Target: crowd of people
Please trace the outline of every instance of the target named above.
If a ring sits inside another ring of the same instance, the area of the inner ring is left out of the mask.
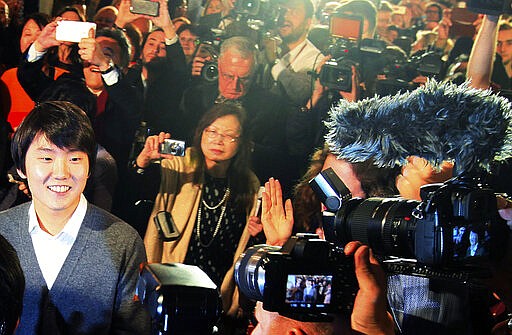
[[[0,223],[0,260],[0,287],[16,295],[5,302],[14,308],[0,307],[0,334],[12,334],[19,317],[16,334],[96,334],[119,333],[150,334],[151,320],[138,299],[133,299],[141,262],[174,263],[198,265],[218,287],[223,312],[216,330],[222,334],[244,334],[254,326],[253,334],[341,334],[353,330],[367,334],[477,334],[504,331],[512,303],[510,263],[500,263],[490,287],[474,289],[408,275],[386,275],[368,246],[354,241],[343,247],[346,254],[354,257],[359,288],[351,317],[337,316],[334,321],[313,323],[295,320],[265,310],[260,302],[249,301],[238,289],[233,276],[236,260],[249,246],[263,243],[281,247],[295,232],[312,232],[323,238],[322,205],[307,183],[320,172],[331,167],[356,198],[399,196],[420,201],[420,186],[452,178],[452,161],[433,168],[422,158],[411,155],[406,165],[380,167],[370,158],[341,159],[335,148],[324,143],[333,121],[330,110],[342,99],[354,103],[376,95],[384,97],[420,87],[432,79],[489,90],[508,98],[512,88],[512,24],[506,13],[467,10],[468,2],[408,0],[281,0],[248,5],[244,0],[175,1],[158,0],[158,14],[136,14],[130,0],[102,1],[67,0],[31,2],[20,0],[0,1],[0,178]],[[331,278],[310,274],[288,283],[288,299],[301,303],[331,302]],[[452,230],[458,258],[487,255],[488,236],[458,225]],[[93,22],[97,25],[77,42],[60,40],[57,33],[63,21]],[[491,187],[498,193],[512,193],[510,161],[492,165]],[[162,153],[160,147],[172,139],[184,141],[186,149],[178,155]],[[161,213],[165,214],[178,237],[171,241],[162,238]],[[501,201],[498,207],[504,220],[512,221],[511,202]],[[499,313],[490,311],[498,305],[504,306]]]

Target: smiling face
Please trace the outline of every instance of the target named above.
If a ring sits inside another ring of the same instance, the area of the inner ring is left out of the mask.
[[[219,164],[228,164],[238,151],[238,147],[239,143],[238,138],[241,134],[241,125],[239,119],[234,115],[226,115],[218,118],[203,131],[201,139],[201,148],[204,155],[207,169]]]
[[[38,134],[34,139],[29,147],[25,159],[25,175],[18,169],[18,173],[23,177],[27,179],[34,203],[34,207],[38,215],[60,217],[69,217],[77,207],[80,200],[80,196],[85,187],[89,173],[89,160],[86,152],[66,149],[61,149],[51,142],[43,134]]]
[[[104,54],[109,58],[111,58],[115,65],[121,65],[121,49],[119,45],[115,39],[108,37],[100,36],[95,39],[99,44]],[[84,66],[84,76],[87,86],[94,91],[103,89],[103,82],[101,74],[99,70],[98,66],[88,64],[87,66]]]

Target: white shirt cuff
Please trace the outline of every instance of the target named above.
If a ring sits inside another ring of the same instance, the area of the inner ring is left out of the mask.
[[[38,52],[35,48],[35,47],[34,43],[32,43],[28,51],[27,56],[27,61],[30,62],[35,62],[42,58],[46,53],[46,51],[40,52]]]
[[[114,70],[108,73],[104,74],[102,74],[102,77],[104,81],[107,86],[111,86],[115,84],[119,81],[119,73],[117,68],[114,68]]]
[[[178,35],[176,35],[171,39],[165,38],[165,44],[168,46],[175,44],[177,41],[178,43]]]

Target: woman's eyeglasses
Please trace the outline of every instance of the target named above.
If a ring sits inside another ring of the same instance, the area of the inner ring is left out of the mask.
[[[235,136],[228,134],[223,134],[219,132],[214,128],[206,128],[205,130],[204,128],[204,133],[207,137],[208,139],[212,140],[216,139],[220,137],[224,143],[231,143],[236,142],[239,138],[239,136]]]

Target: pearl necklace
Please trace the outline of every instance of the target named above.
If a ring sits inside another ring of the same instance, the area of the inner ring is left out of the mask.
[[[196,236],[199,243],[202,247],[208,248],[212,244],[214,239],[218,233],[219,229],[220,229],[220,225],[225,213],[227,205],[227,200],[230,194],[230,190],[228,186],[222,199],[217,205],[213,206],[209,206],[201,195],[201,201],[203,206],[210,210],[214,210],[218,208],[222,205],[221,209],[221,213],[216,225],[213,235],[210,241],[206,245],[201,241],[201,237],[200,228],[201,224],[202,206],[200,205],[198,209],[197,223],[196,230]]]

